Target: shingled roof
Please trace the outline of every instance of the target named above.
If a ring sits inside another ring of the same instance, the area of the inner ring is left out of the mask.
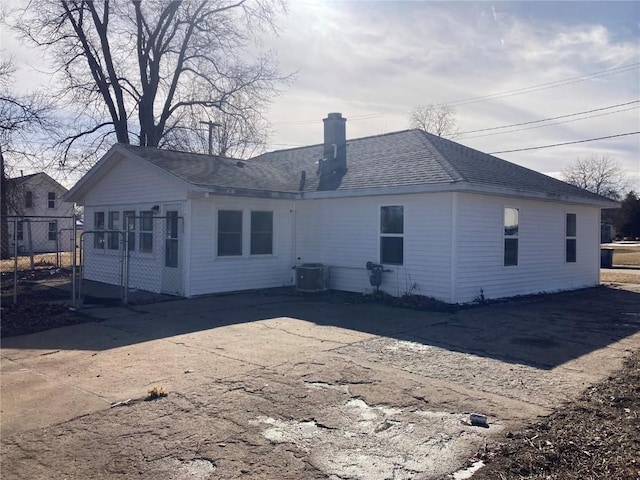
[[[613,204],[610,200],[548,176],[454,142],[419,130],[407,130],[398,132],[347,140],[347,172],[329,187],[320,187],[319,162],[324,152],[321,144],[266,153],[245,161],[235,159],[152,148],[123,145],[127,150],[195,186],[203,188],[221,188],[268,192],[309,193],[329,189],[338,192],[356,192],[362,190],[380,189],[381,194],[386,189],[407,187],[436,186],[447,189],[516,191],[524,195],[528,194],[577,199],[588,202]],[[301,174],[305,171],[305,181],[301,184]]]

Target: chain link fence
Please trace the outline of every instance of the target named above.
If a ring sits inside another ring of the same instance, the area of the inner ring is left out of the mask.
[[[183,295],[183,265],[182,250],[184,223],[178,212],[167,211],[165,216],[157,216],[150,212],[109,212],[95,218],[91,229],[82,229],[74,217],[4,217],[2,232],[3,255],[2,262],[2,302],[43,301],[66,298],[75,306],[86,304],[128,304],[131,296],[150,299],[156,298],[152,294]],[[43,288],[33,288],[36,284]]]
[[[1,230],[1,250],[0,269],[2,302],[8,301],[10,297],[16,304],[20,295],[40,299],[60,298],[62,293],[36,287],[45,279],[50,284],[61,284],[72,276],[75,264],[77,264],[79,252],[76,247],[78,236],[78,224],[74,216],[57,217],[53,216],[9,216],[0,218]]]

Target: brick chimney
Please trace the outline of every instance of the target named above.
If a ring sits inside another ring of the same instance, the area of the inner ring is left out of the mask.
[[[329,113],[327,118],[323,119],[324,125],[324,152],[321,171],[321,177],[328,177],[335,175],[343,176],[347,169],[346,134],[346,118],[343,118],[341,113]]]

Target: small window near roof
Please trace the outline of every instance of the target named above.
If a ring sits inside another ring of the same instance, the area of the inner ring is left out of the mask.
[[[273,212],[269,211],[251,211],[251,255],[265,255],[273,253]]]
[[[48,192],[48,208],[50,209],[54,209],[55,207],[55,203],[56,197],[55,192]]]
[[[140,211],[140,227],[139,240],[140,252],[149,253],[153,251],[153,211]]]
[[[112,230],[108,233],[107,240],[107,248],[111,250],[119,250],[120,236],[118,232],[120,229],[120,211],[109,211],[108,214],[108,230]]]
[[[242,256],[242,211],[232,210],[219,210],[218,213],[217,256]]]
[[[48,229],[48,240],[51,241],[56,241],[57,239],[57,220],[48,223],[49,228]]]
[[[26,191],[25,194],[25,207],[28,208],[33,208],[33,195],[32,191]]]
[[[565,258],[567,263],[575,263],[577,259],[577,219],[576,214],[572,213],[566,213],[566,230],[565,253]]]
[[[104,249],[105,243],[105,235],[104,231],[105,227],[105,212],[94,212],[94,234],[93,232],[94,240],[94,249]]]
[[[504,266],[513,266],[518,265],[518,245],[519,223],[519,210],[515,208],[510,208],[508,207],[504,209]]]
[[[380,212],[380,263],[384,264],[403,265],[404,255],[404,206],[382,206]]]

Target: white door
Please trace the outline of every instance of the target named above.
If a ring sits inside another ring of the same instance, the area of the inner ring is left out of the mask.
[[[169,204],[163,206],[164,238],[162,292],[175,295],[183,295],[183,271],[182,240],[183,228],[182,208],[180,204]]]

